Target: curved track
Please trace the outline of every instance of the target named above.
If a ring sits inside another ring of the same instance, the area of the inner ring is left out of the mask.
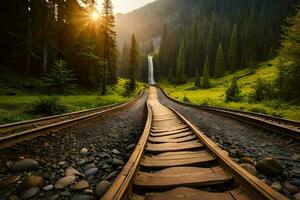
[[[271,116],[257,113],[238,110],[207,106],[203,106],[186,103],[181,102],[172,98],[165,90],[160,88],[166,96],[169,99],[179,104],[199,109],[218,114],[238,120],[261,128],[282,134],[286,136],[291,137],[296,140],[300,140],[300,122],[285,119]]]
[[[142,91],[138,96],[131,100],[124,103],[115,104],[98,108],[85,110],[81,111],[43,118],[26,121],[8,124],[0,126],[0,148],[6,148],[24,140],[30,139],[42,135],[44,135],[50,132],[70,125],[76,123],[82,122],[86,120],[89,120],[95,117],[122,109],[126,108],[142,97],[143,93]]]
[[[175,110],[162,105],[158,102],[156,88],[150,86],[150,95],[147,103],[148,109],[148,116],[146,125],[142,136],[136,148],[131,157],[114,183],[102,199],[106,200],[129,199],[136,199],[175,200],[179,199],[196,200],[216,199],[220,200],[277,199],[288,199],[272,189],[263,182],[251,175],[231,160],[226,152],[221,149]]]

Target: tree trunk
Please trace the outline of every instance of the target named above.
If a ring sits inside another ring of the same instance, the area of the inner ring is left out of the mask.
[[[32,23],[31,12],[33,11],[29,10],[28,12],[28,16],[27,33],[27,52],[26,59],[27,63],[26,68],[26,74],[29,75],[31,71],[31,62],[32,46]],[[28,7],[29,8],[31,8],[30,1]]]
[[[48,64],[48,28],[47,15],[44,20],[45,20],[44,23],[44,34],[43,49],[43,73],[45,74],[47,72]]]

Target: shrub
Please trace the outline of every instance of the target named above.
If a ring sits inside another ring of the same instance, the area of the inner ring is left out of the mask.
[[[58,93],[60,94],[64,94],[65,92],[69,92],[70,90],[74,88],[74,86],[73,82],[76,80],[72,70],[68,69],[66,63],[62,60],[57,60],[52,67],[50,71],[44,78],[44,80],[45,84],[53,89]]]
[[[254,90],[249,96],[249,100],[253,102],[258,102],[263,100],[274,99],[272,98],[276,97],[276,92],[274,88],[269,82],[263,81],[264,80],[260,79],[261,78],[257,79],[254,85]]]
[[[269,114],[268,113],[263,107],[257,106],[255,106],[249,109],[251,110],[249,111],[253,112],[265,114]]]
[[[227,89],[225,93],[225,98],[226,102],[238,102],[242,100],[242,97],[240,89],[238,85],[236,76],[233,77],[235,78],[233,78],[231,83]]]
[[[192,102],[188,99],[190,98],[187,98],[185,95],[183,98],[183,102],[188,103]]]
[[[35,102],[31,111],[32,114],[49,115],[55,115],[64,113],[68,111],[68,106],[62,103],[60,98],[56,96],[47,96],[43,97],[39,97],[37,101]]]

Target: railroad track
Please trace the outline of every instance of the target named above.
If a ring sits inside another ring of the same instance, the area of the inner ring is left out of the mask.
[[[144,92],[145,91],[141,91],[138,96],[124,103],[120,103],[102,107],[93,109],[84,110],[82,111],[53,116],[31,120],[3,125],[0,125],[0,149],[9,147],[19,142],[26,140],[49,133],[67,126],[87,120],[89,120],[98,116],[116,111],[122,109],[126,108],[135,102],[143,96]]]
[[[259,200],[272,199],[283,200],[288,198],[273,190],[266,184],[250,174],[230,159],[227,152],[222,150],[200,131],[175,110],[162,105],[158,101],[156,88],[151,86],[150,93],[147,104],[148,108],[148,116],[144,131],[137,146],[128,162],[108,191],[102,198],[102,200],[136,199],[159,200],[246,200],[254,199]]]
[[[285,136],[291,137],[299,142],[300,138],[300,122],[285,119],[268,115],[257,113],[238,110],[233,109],[229,109],[217,107],[207,106],[203,106],[197,105],[181,102],[177,100],[172,98],[164,89],[160,88],[166,96],[170,100],[179,104],[191,107],[198,109],[204,110],[208,112],[214,113],[235,119],[255,126],[258,127],[275,132],[279,133]]]

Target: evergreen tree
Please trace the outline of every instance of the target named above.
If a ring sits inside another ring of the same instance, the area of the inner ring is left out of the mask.
[[[240,89],[237,82],[237,78],[238,77],[234,76],[231,82],[231,83],[227,89],[225,93],[225,98],[226,102],[239,102],[241,99],[242,98]]]
[[[44,77],[44,81],[46,85],[50,87],[60,94],[63,94],[74,88],[74,81],[76,80],[72,70],[68,69],[66,63],[62,60],[57,60],[52,67],[49,73]]]
[[[282,44],[282,48],[280,50],[280,54],[284,60],[284,64],[286,65],[285,70],[283,77],[283,83],[282,87],[283,95],[286,99],[292,99],[299,103],[300,101],[300,86],[299,82],[300,72],[300,20],[300,11],[298,8],[296,16],[290,19],[290,27],[286,27],[285,32],[284,39]]]
[[[238,69],[238,52],[238,38],[237,27],[235,24],[231,35],[230,45],[229,47],[227,59],[230,70],[234,72],[235,71]]]
[[[255,26],[254,11],[252,11],[249,18],[247,25],[246,40],[247,44],[245,52],[245,61],[246,67],[254,67],[256,64],[256,59],[257,61],[256,55],[257,51],[256,46],[256,33]]]
[[[209,58],[210,57],[206,56],[204,70],[203,72],[202,85],[203,88],[208,88],[210,87],[209,78],[210,78],[209,73]]]
[[[130,57],[130,67],[131,65],[130,72],[130,90],[135,90],[136,86],[136,70],[138,63],[138,49],[137,44],[134,33],[132,36],[131,44]]]
[[[218,49],[216,58],[215,69],[215,76],[216,78],[220,78],[220,77],[224,76],[225,72],[225,64],[223,51],[222,47],[222,43],[220,43]]]
[[[201,87],[201,83],[199,74],[199,70],[200,69],[196,68],[195,73],[195,80],[194,84],[195,88],[200,88]]]
[[[176,83],[179,84],[183,83],[184,76],[185,62],[185,50],[184,41],[182,41],[181,45],[177,59],[176,74]]]
[[[103,2],[102,19],[101,30],[103,34],[103,59],[105,63],[104,65],[103,76],[102,90],[101,94],[104,95],[107,93],[107,82],[108,78],[107,75],[109,75],[109,79],[113,84],[117,83],[116,70],[116,61],[117,57],[116,44],[116,33],[114,30],[114,26],[115,19],[114,17],[112,4],[111,0],[104,0]]]

